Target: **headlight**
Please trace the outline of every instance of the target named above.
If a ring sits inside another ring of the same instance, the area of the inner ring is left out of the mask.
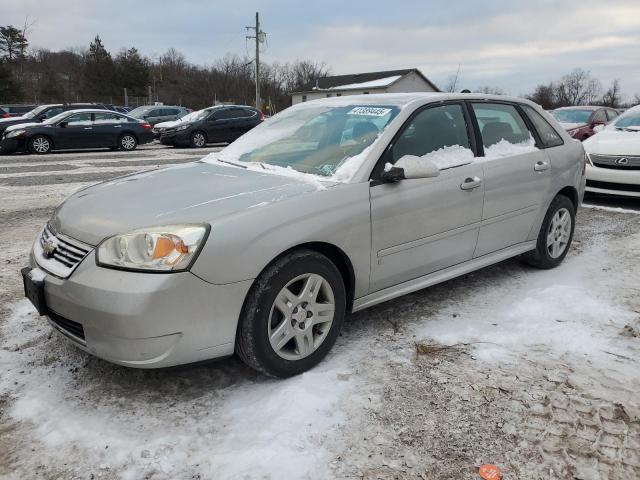
[[[187,129],[188,127],[189,129],[189,125],[184,125],[177,127],[177,131],[182,131]]]
[[[123,269],[162,272],[183,271],[189,268],[199,252],[206,239],[209,229],[208,225],[171,225],[137,230],[108,238],[99,245],[96,252],[96,261],[98,265]]]
[[[5,135],[5,138],[14,138],[22,135],[26,132],[23,128],[22,130],[17,130],[11,131]]]

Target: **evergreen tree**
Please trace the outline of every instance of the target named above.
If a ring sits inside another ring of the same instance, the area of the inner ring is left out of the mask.
[[[99,36],[96,36],[94,40],[91,44],[85,58],[83,90],[86,97],[85,100],[96,100],[105,101],[106,98],[115,93],[114,83],[115,77],[115,70],[114,63],[110,54],[105,48]]]
[[[22,100],[22,90],[19,85],[14,79],[10,69],[8,67],[4,62],[0,62],[0,102],[4,103],[15,102]]]
[[[24,58],[28,43],[22,32],[12,25],[0,26],[0,52],[1,58],[10,62]]]
[[[130,95],[137,95],[142,96],[146,94],[145,90],[149,82],[149,62],[141,56],[136,48],[124,49],[119,53],[115,60],[117,76],[117,84],[119,89],[127,88]]]

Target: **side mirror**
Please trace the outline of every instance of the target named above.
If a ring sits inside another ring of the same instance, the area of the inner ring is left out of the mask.
[[[405,179],[411,179],[432,178],[440,175],[440,169],[430,160],[425,158],[412,155],[405,155],[398,160],[395,165],[389,169],[384,171],[381,176],[382,180],[389,182],[396,182]]]
[[[63,121],[58,124],[58,126],[62,128],[66,128],[68,126],[68,122],[67,121]]]
[[[594,126],[593,131],[597,133],[602,131],[605,130],[605,124],[598,124]]]

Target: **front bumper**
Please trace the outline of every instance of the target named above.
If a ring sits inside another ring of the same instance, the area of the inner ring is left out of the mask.
[[[188,145],[190,142],[190,131],[188,128],[187,130],[175,131],[163,131],[160,136],[160,143],[167,145]]]
[[[640,197],[640,170],[603,168],[587,164],[586,171],[587,184],[586,185],[586,191],[590,192],[635,197]]]
[[[121,365],[140,368],[154,368],[171,366],[231,355],[234,349],[236,327],[244,299],[251,285],[251,280],[225,285],[213,285],[188,272],[165,274],[130,272],[100,267],[95,264],[95,257],[92,251],[66,280],[47,273],[44,282],[44,293],[49,321],[52,326],[80,348],[100,358]],[[30,261],[32,267],[38,266],[32,253]]]
[[[25,149],[25,143],[23,139],[17,138],[5,138],[0,141],[0,153],[5,154],[13,153],[17,151]]]

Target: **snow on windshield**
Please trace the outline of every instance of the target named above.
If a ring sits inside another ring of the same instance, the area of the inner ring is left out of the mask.
[[[348,182],[366,158],[372,146],[401,109],[395,105],[368,105],[330,102],[326,103],[311,103],[292,107],[266,121],[249,132],[220,152],[206,157],[204,161],[226,163],[251,169],[295,176],[317,182],[321,179],[338,182]]]
[[[624,129],[636,130],[640,129],[640,107],[634,107],[622,114],[619,118],[614,121],[610,127]]]

